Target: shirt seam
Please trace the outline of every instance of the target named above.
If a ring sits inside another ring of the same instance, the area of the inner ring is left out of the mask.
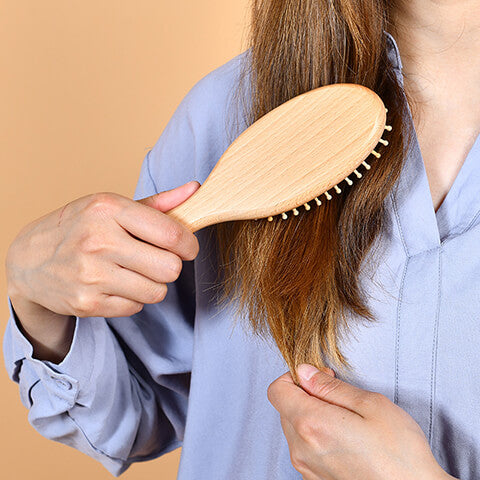
[[[193,150],[192,154],[193,158],[194,170],[195,179],[198,179],[197,162],[196,160],[197,156],[196,154],[197,150],[197,144],[195,132],[190,116],[189,110],[187,104],[187,113],[186,117],[187,123],[192,135],[192,142]]]
[[[405,253],[408,259],[411,255],[409,253],[405,240],[403,233],[403,229],[402,229],[400,220],[397,206],[395,197],[390,191],[390,195],[392,202],[394,213],[398,227],[402,245],[404,249]]]
[[[32,407],[34,402],[33,403],[32,391],[35,386],[40,383],[41,380],[39,379],[33,383],[28,389],[28,393],[27,397],[30,404],[29,409]]]
[[[75,424],[86,440],[91,447],[93,449],[97,452],[111,459],[117,461],[124,462],[127,460],[121,458],[110,455],[95,446],[90,440],[83,429],[75,419],[70,413],[71,412],[67,411],[66,414],[73,422]]]
[[[154,188],[155,193],[158,194],[159,192],[155,182],[152,175],[150,167],[150,157],[151,149],[147,154],[147,160],[146,158],[147,168],[147,172],[152,183]]]
[[[442,244],[446,242],[449,238],[439,244],[425,250],[422,250],[413,254],[410,254],[407,247],[403,233],[400,220],[396,202],[394,194],[390,194],[392,201],[392,205],[395,217],[398,227],[402,245],[406,254],[407,258],[412,258],[418,255],[425,254],[438,249],[442,249]],[[480,214],[480,210],[474,218],[470,223],[469,227],[468,227],[461,233],[465,233],[468,230],[475,220]]]
[[[395,336],[396,336],[395,343],[395,375],[394,398],[394,403],[398,404],[399,388],[399,363],[400,341],[400,335],[401,313],[401,302],[403,298],[403,294],[404,288],[407,269],[410,258],[407,256],[403,270],[401,282],[399,290],[399,294],[397,306],[397,314]]]
[[[469,230],[477,219],[479,217],[480,213],[480,209],[479,209],[474,216],[467,226],[459,233],[459,235],[463,234]]]
[[[429,424],[429,443],[432,444],[433,432],[433,421],[434,419],[433,414],[435,397],[436,381],[436,368],[437,364],[438,342],[438,333],[441,299],[441,257],[442,249],[439,249],[438,256],[438,283],[437,287],[438,295],[433,338],[431,368],[431,378],[430,401]]]
[[[449,235],[441,241],[441,245],[438,247],[441,247],[446,244],[458,237],[464,234],[470,230],[480,215],[480,210],[478,210],[475,214],[471,221],[467,224],[467,226],[455,234]]]
[[[80,425],[70,413],[68,410],[66,414],[73,422],[77,427],[93,450],[115,461],[118,461],[122,463],[126,463],[130,464],[135,462],[151,460],[157,458],[163,454],[165,450],[178,443],[178,447],[182,446],[182,441],[178,439],[171,440],[161,445],[161,447],[154,452],[144,457],[139,456],[123,458],[113,456],[100,449],[93,444],[88,437],[83,429]]]

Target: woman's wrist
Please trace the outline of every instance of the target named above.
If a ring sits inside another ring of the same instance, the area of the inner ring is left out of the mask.
[[[33,358],[51,361],[58,364],[62,361],[68,352],[72,342],[75,329],[75,323],[76,317],[58,314],[47,309],[40,305],[30,301],[26,298],[9,295],[12,305],[18,328],[25,337],[31,344],[33,348]]]

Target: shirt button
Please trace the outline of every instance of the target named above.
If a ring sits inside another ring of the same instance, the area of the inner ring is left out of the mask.
[[[62,388],[66,390],[70,390],[72,387],[72,386],[71,382],[57,378],[56,378],[53,376],[50,377],[55,380],[57,384],[61,386]]]

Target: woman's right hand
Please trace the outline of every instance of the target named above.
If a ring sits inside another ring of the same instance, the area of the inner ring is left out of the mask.
[[[83,317],[90,316],[108,317],[129,316],[139,312],[146,303],[156,303],[163,300],[167,292],[167,284],[176,280],[180,274],[183,260],[193,260],[199,252],[198,240],[192,232],[175,220],[164,213],[182,203],[198,189],[200,184],[194,181],[167,191],[136,201],[115,193],[96,193],[79,198],[25,226],[10,245],[6,259],[6,268],[9,296],[62,315]]]

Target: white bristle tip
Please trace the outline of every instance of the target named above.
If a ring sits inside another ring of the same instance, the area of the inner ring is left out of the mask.
[[[307,203],[304,204],[305,210],[310,210],[311,208],[309,204]]]
[[[297,209],[295,207],[293,210],[294,215],[297,216],[299,213]]]
[[[336,192],[339,194],[341,193],[341,189],[337,186],[339,185],[335,185],[334,187]]]
[[[325,195],[327,199],[327,200],[331,200],[332,198],[332,197],[327,190],[325,193]]]
[[[345,180],[347,183],[347,184],[351,186],[353,183],[353,181],[348,177],[346,177]]]
[[[357,178],[361,178],[362,176],[362,174],[355,169],[354,172],[357,177]]]
[[[382,155],[374,150],[371,152],[376,158],[380,158],[381,156]]]
[[[390,131],[392,130],[392,126],[386,125],[385,128],[385,130]]]
[[[273,217],[271,216],[269,216],[268,219],[269,222],[273,221]]]
[[[286,213],[284,211],[282,214],[282,219],[284,219],[284,220],[288,218]]]
[[[320,206],[322,204],[321,200],[318,199],[318,197],[315,197],[315,200],[318,206]]]
[[[364,167],[368,170],[370,170],[371,166],[364,161],[362,163]]]
[[[389,142],[388,141],[383,139],[379,139],[379,142],[383,144],[384,146],[388,146]]]

